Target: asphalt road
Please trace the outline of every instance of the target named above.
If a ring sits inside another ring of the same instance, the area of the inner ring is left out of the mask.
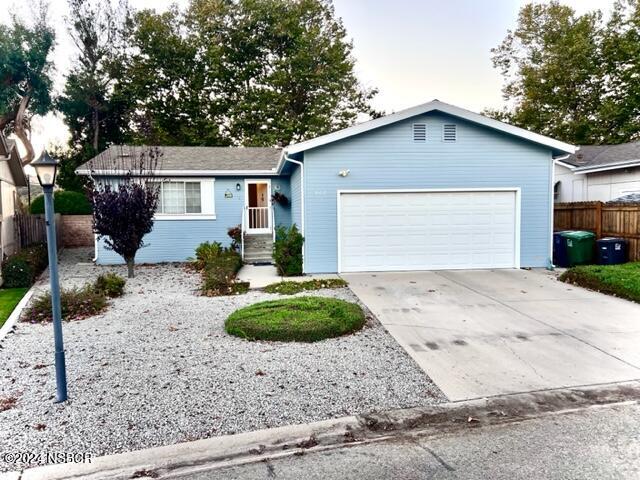
[[[404,438],[282,458],[269,461],[197,473],[179,477],[184,480],[279,479],[303,480],[324,479],[401,479],[405,480],[422,479],[537,479],[640,479],[640,404],[592,408],[576,412],[551,415],[516,423],[476,428],[464,428],[454,433],[438,436]]]

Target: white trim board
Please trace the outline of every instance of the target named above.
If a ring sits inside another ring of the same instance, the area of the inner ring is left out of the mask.
[[[419,115],[433,111],[438,111],[499,131],[548,147],[560,152],[572,154],[576,152],[577,147],[500,121],[436,100],[429,102],[382,117],[355,125],[338,131],[296,144],[292,144],[285,148],[287,154],[294,154],[334,142]]]
[[[344,273],[342,270],[341,245],[341,234],[342,230],[341,221],[341,195],[346,194],[399,193],[454,193],[458,192],[462,193],[469,192],[515,192],[514,255],[514,268],[517,269],[521,268],[521,191],[520,187],[488,187],[486,188],[438,188],[416,189],[353,189],[337,190],[337,206],[336,210],[337,234],[337,274]],[[429,271],[434,269],[411,269],[417,271],[424,270]],[[395,269],[390,269],[387,271],[398,271]]]

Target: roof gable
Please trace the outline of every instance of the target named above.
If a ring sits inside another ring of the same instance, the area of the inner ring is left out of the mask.
[[[294,154],[344,139],[429,112],[437,111],[451,115],[485,127],[511,135],[538,144],[548,147],[552,150],[554,155],[570,154],[575,152],[577,148],[572,145],[538,134],[529,131],[437,100],[433,101],[350,127],[300,143],[291,145],[285,148],[286,154]]]

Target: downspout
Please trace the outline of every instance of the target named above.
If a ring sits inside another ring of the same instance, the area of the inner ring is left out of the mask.
[[[304,166],[303,162],[290,158],[285,151],[283,155],[284,160],[300,166],[301,186],[301,225],[300,227],[303,238],[305,237],[305,206],[304,183]],[[303,244],[302,257],[303,275],[305,272],[305,260],[306,240]]]
[[[556,160],[561,161],[567,159],[571,154],[567,154],[559,157],[552,157],[550,177],[550,210],[549,214],[550,222],[550,248],[549,252],[550,256],[547,262],[547,269],[551,271],[555,270],[555,265],[553,263],[553,245],[554,223],[554,207],[555,201],[554,197],[555,175],[555,164]]]

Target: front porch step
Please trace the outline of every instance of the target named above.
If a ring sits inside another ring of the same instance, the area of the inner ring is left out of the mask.
[[[273,238],[272,234],[260,234],[256,235],[245,235],[244,240],[244,259],[245,263],[273,263],[272,257],[273,249]]]

